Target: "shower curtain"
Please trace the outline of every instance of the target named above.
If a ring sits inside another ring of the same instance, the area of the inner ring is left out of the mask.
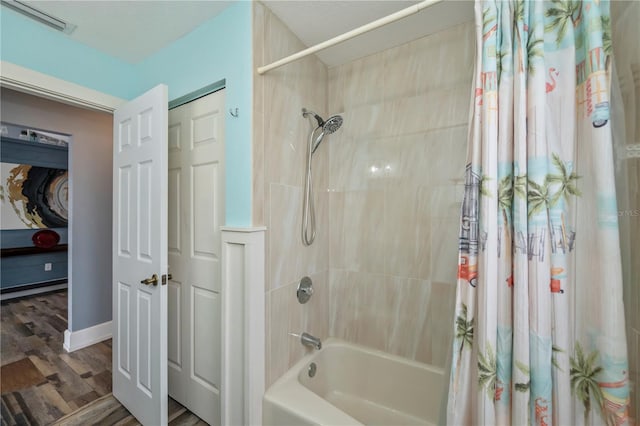
[[[609,6],[605,0],[504,1],[477,0],[475,6],[477,42],[475,78],[469,136],[469,145],[459,239],[459,256],[453,354],[447,410],[447,425],[628,425],[628,365],[623,309],[621,263],[614,178],[611,122],[609,117],[611,54]]]

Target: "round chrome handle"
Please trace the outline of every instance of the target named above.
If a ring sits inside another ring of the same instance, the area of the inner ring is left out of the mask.
[[[306,276],[301,279],[301,280],[298,286],[296,295],[298,300],[301,304],[307,303],[313,294],[312,280]]]

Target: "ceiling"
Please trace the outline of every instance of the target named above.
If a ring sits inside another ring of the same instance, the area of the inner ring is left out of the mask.
[[[229,5],[232,1],[83,1],[21,0],[55,17],[77,26],[69,37],[72,39],[130,63],[136,63],[190,32],[201,24],[217,15]]]
[[[136,63],[186,34],[224,10],[233,1],[210,0],[198,1],[76,1],[28,0],[29,4],[54,16],[77,26],[76,30],[68,37],[130,63]],[[392,0],[267,0],[263,2],[308,46],[318,43],[414,4],[419,1]],[[409,41],[460,23],[473,19],[473,1],[446,0],[416,14],[318,53],[318,57],[329,66],[335,66]]]

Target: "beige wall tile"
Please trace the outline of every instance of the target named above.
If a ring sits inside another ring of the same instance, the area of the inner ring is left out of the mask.
[[[427,315],[419,337],[417,350],[415,359],[419,361],[445,368],[446,358],[448,356],[452,340],[454,324],[455,285],[447,283],[432,282],[431,287],[431,293],[427,307]]]
[[[325,339],[328,333],[329,196],[327,191],[329,180],[329,151],[326,145],[332,141],[328,137],[313,159],[314,186],[318,235],[312,247],[304,247],[301,240],[301,223],[307,143],[312,121],[302,118],[301,108],[305,107],[326,116],[327,98],[327,68],[316,58],[312,56],[260,76],[254,73],[254,118],[253,217],[256,224],[262,219],[267,226],[266,245],[266,284],[267,386],[297,361],[305,352],[298,338],[288,334],[306,331]],[[282,22],[260,3],[254,3],[254,63],[269,63],[305,47]],[[295,298],[296,284],[305,275],[311,276],[317,291],[307,305],[300,305]]]
[[[304,349],[299,342],[299,338],[290,334],[299,334],[303,326],[303,306],[298,304],[295,295],[297,283],[292,283],[266,293],[269,314],[267,332],[268,351],[267,356],[267,386],[284,373],[296,360],[304,354]]]
[[[330,251],[331,289],[329,311],[331,335],[425,362],[445,365],[453,319],[452,302],[455,288],[460,187],[455,186],[463,176],[466,155],[468,111],[473,61],[473,24],[466,24],[329,70],[329,104],[344,108],[345,125],[338,143],[330,146],[329,182],[330,200],[329,224],[331,229]],[[432,291],[431,281],[438,282],[436,290]]]
[[[311,246],[305,246],[302,244],[301,231],[299,227],[296,231],[297,241],[294,245],[300,253],[302,260],[297,271],[297,276],[299,277],[316,273],[328,270],[329,260],[329,241],[330,237],[329,216],[329,192],[316,192],[314,195],[315,200],[316,222],[316,236],[315,240]],[[297,209],[298,216],[301,217],[302,207],[300,204]]]
[[[397,98],[410,97],[415,96],[418,91],[418,81],[424,77],[418,73],[418,68],[421,60],[414,52],[411,42],[394,48],[389,49],[382,53],[382,58],[384,70],[384,101],[392,101]]]
[[[387,134],[394,136],[412,134],[422,132],[433,127],[433,121],[439,117],[444,118],[439,115],[441,108],[447,108],[443,105],[437,105],[431,104],[435,96],[431,93],[427,94],[423,94],[397,98],[384,103],[384,117],[387,124]]]
[[[469,22],[435,34],[431,36],[415,40],[410,43],[410,51],[417,63],[416,72],[419,77],[416,89],[418,93],[427,92],[431,90],[461,85],[467,85],[470,90],[472,78],[475,50],[475,27],[473,23]]]
[[[389,128],[389,120],[390,116],[386,115],[384,102],[377,102],[375,103],[359,105],[352,108],[347,108],[344,112],[344,123],[342,131],[344,136],[353,139],[368,137],[381,137],[386,135],[390,135]]]
[[[392,326],[386,349],[390,353],[415,360],[420,338],[420,332],[425,326],[431,294],[431,283],[426,280],[421,280],[394,278],[387,283],[398,296],[394,305],[386,309],[392,309]]]
[[[458,241],[459,219],[457,215],[449,218],[432,218],[431,225],[431,260],[430,277],[432,281],[436,281],[450,283],[455,283],[457,275],[458,247]]]
[[[268,318],[267,339],[267,387],[271,384],[301,358],[310,349],[303,346],[300,341],[300,333],[307,332],[323,340],[329,336],[328,304],[329,292],[328,272],[324,271],[319,273],[310,275],[314,288],[314,294],[306,304],[300,304],[296,297],[297,281],[268,292],[266,298]]]
[[[380,53],[359,59],[345,65],[344,104],[346,108],[372,104],[381,101],[384,95],[384,69],[381,65],[383,54]]]
[[[330,159],[330,151],[332,146],[340,143],[341,130],[339,130],[335,133],[324,137],[321,143],[318,147],[312,158],[312,162],[313,188],[316,193],[326,192],[329,187],[330,175],[329,171]],[[303,172],[306,171],[306,162],[303,166]]]
[[[452,179],[452,180],[449,184],[435,185],[429,188],[429,194],[430,198],[428,204],[430,206],[431,216],[435,218],[454,218],[459,217],[464,189],[464,181],[461,179],[456,181]]]
[[[265,9],[264,20],[265,18],[263,40],[264,58],[265,64],[271,63],[297,51],[303,45],[300,41],[282,22],[282,21],[269,10]],[[272,71],[276,73],[284,73],[291,68],[285,66]],[[271,71],[269,74],[274,75]]]
[[[429,210],[429,192],[427,188],[404,185],[388,187],[384,193],[385,204],[383,238],[385,247],[384,266],[384,271],[386,275],[419,279],[428,279],[430,275],[431,259],[431,224],[430,215],[426,214]]]
[[[331,268],[329,274],[329,283],[330,287],[329,296],[329,336],[341,338],[352,342],[355,338],[357,319],[360,301],[357,296],[358,294],[358,288],[350,278],[350,272],[342,269]]]
[[[412,180],[417,184],[427,182],[432,185],[439,184],[450,185],[456,180],[463,179],[465,169],[467,146],[467,125],[466,124],[443,129],[432,130],[424,133],[424,144],[416,147],[417,149],[412,153],[414,158],[430,159],[429,163],[429,167],[420,167],[416,164],[412,165]]]
[[[301,117],[300,106],[303,102],[296,96],[290,96],[291,103],[275,102],[265,124],[265,167],[267,182],[272,182],[301,187],[304,183],[304,166],[306,158],[308,123]],[[272,93],[267,95],[267,99],[279,99]]]
[[[301,218],[302,192],[300,188],[272,183],[270,187],[270,220],[267,235],[269,249],[270,281],[270,290],[294,282],[298,277],[298,272],[301,268],[302,256],[300,249],[302,245],[300,234],[301,224]]]
[[[399,161],[399,157],[402,153],[395,144],[395,138],[361,137],[351,139],[342,134],[331,147],[330,181],[329,186],[331,191],[354,191],[379,190],[390,184],[397,183],[404,172],[403,168]]]
[[[327,93],[328,103],[328,109],[329,113],[334,114],[344,112],[344,92],[345,72],[346,68],[343,66],[339,66],[328,69]]]
[[[293,281],[302,276],[314,273],[328,269],[329,255],[329,195],[322,185],[328,180],[326,171],[327,167],[326,162],[316,161],[328,156],[317,151],[318,157],[314,159],[314,170],[319,168],[320,172],[314,172],[314,199],[317,235],[313,244],[307,247],[303,245],[301,235],[304,190],[304,186],[291,186],[272,182],[269,187],[269,207],[268,214],[269,218],[268,237],[269,256],[268,260],[269,288],[275,288]]]
[[[391,313],[389,310],[390,301],[395,295],[388,291],[384,283],[385,277],[381,274],[375,274],[333,269],[331,273],[330,303],[331,335],[356,343],[382,350],[385,350],[390,332],[390,321],[385,317]],[[381,306],[388,307],[380,310]]]
[[[303,307],[305,314],[305,326],[303,330],[323,340],[327,339],[330,336],[329,331],[329,305],[330,289],[329,272],[327,270],[314,273],[309,275],[313,283],[314,292],[311,298]]]
[[[373,273],[384,273],[384,263],[385,247],[382,235],[384,217],[384,191],[351,191],[331,193],[331,203],[330,232],[331,236],[330,251],[330,263],[332,268],[345,269],[355,271],[365,271]]]
[[[411,359],[415,357],[421,332],[427,317],[427,306],[429,302],[431,288],[428,281],[397,278],[384,275],[333,269],[331,273],[330,312],[330,335]]]

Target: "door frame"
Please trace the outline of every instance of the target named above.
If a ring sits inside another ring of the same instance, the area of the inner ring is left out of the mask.
[[[87,109],[111,113],[126,102],[126,100],[73,83],[4,61],[0,61],[0,86],[32,95]]]
[[[223,230],[222,265],[222,290],[224,294],[235,297],[224,297],[222,301],[222,373],[226,371],[243,372],[237,375],[223,374],[221,386],[221,404],[222,424],[237,424],[243,418],[245,424],[259,424],[262,420],[262,398],[264,394],[265,371],[264,286],[264,239],[265,227],[238,228],[224,226]],[[9,89],[83,108],[112,114],[115,109],[127,102],[126,100],[5,61],[0,61],[0,86]],[[243,318],[242,333],[232,323]],[[70,289],[74,284],[69,280]]]

